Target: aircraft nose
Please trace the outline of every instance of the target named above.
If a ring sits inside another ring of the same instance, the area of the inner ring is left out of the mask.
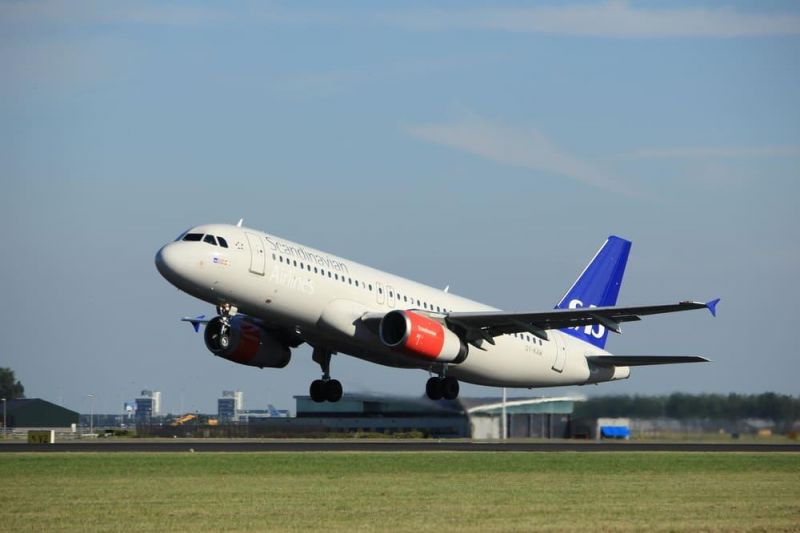
[[[178,252],[176,249],[175,243],[168,243],[159,250],[155,257],[155,264],[157,269],[162,276],[172,283],[178,275],[180,260]]]

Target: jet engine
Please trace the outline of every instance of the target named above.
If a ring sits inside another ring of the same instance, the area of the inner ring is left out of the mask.
[[[398,349],[406,354],[431,361],[453,363],[461,363],[466,359],[468,352],[467,346],[456,334],[441,323],[424,315],[405,310],[396,310],[388,313],[382,318],[379,327],[379,335],[381,340],[386,346]]]
[[[259,367],[280,368],[284,367],[290,362],[291,354],[288,346],[276,338],[274,334],[263,328],[258,322],[247,316],[237,315],[229,319],[229,326],[223,329],[223,322],[220,316],[215,317],[206,326],[204,336],[205,343],[208,349],[215,355],[240,364]]]

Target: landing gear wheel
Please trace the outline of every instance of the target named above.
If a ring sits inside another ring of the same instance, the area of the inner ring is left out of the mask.
[[[443,398],[444,392],[442,385],[442,380],[437,377],[432,377],[427,381],[426,386],[426,394],[430,400],[439,400]]]
[[[458,396],[460,387],[458,382],[456,378],[449,376],[441,379],[440,387],[442,391],[442,395],[444,399],[451,400],[455,400]]]
[[[334,403],[339,401],[342,397],[343,393],[343,389],[341,383],[337,380],[333,379],[325,382],[325,393],[326,399],[330,402]]]
[[[315,380],[311,383],[309,391],[311,398],[314,402],[319,403],[326,401],[327,393],[326,382],[319,380]]]
[[[230,340],[230,336],[226,333],[224,333],[219,336],[218,341],[219,347],[223,350],[227,350],[230,346],[231,341]]]

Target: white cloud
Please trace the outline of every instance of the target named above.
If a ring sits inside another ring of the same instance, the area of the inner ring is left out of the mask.
[[[800,146],[794,145],[780,145],[778,146],[701,147],[648,148],[632,151],[620,155],[617,159],[685,159],[738,158],[762,158],[785,157],[800,157]]]
[[[407,128],[410,134],[420,139],[464,151],[498,163],[552,174],[573,179],[600,188],[627,193],[616,180],[559,147],[542,133],[534,128],[518,129],[476,118],[472,118],[455,123],[418,125]]]
[[[487,7],[456,10],[435,9],[403,12],[384,13],[381,18],[387,22],[422,30],[473,29],[578,36],[629,38],[710,37],[744,37],[786,35],[800,35],[800,15],[793,13],[757,13],[741,11],[729,7],[709,8],[679,8],[671,9],[634,7],[622,0],[610,0],[605,2],[570,5],[523,7]]]

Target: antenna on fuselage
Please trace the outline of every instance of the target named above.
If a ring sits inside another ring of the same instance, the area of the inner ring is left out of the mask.
[[[448,285],[444,288],[444,292],[447,293],[449,292],[449,288],[450,286]]]
[[[243,223],[243,218],[240,218],[240,219],[236,225],[237,227],[241,227]]]

